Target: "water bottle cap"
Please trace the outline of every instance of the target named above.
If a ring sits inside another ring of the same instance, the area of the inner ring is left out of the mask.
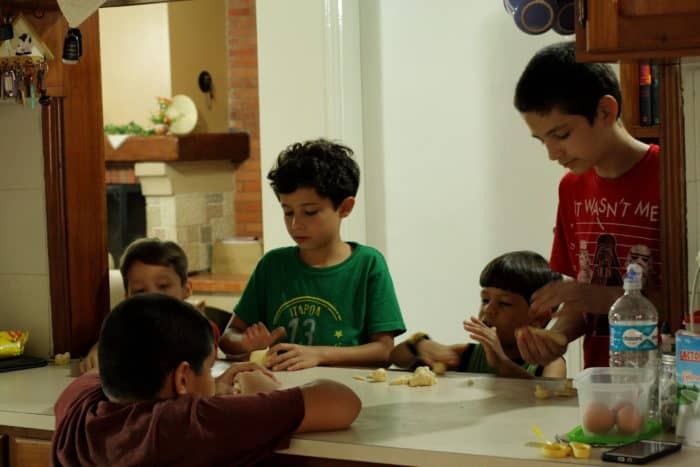
[[[624,290],[640,290],[642,287],[642,278],[643,270],[641,266],[635,263],[630,263],[627,268],[627,272],[624,281]]]

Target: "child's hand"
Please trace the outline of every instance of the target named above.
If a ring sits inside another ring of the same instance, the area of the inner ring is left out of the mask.
[[[85,358],[81,360],[79,365],[81,374],[83,374],[91,370],[98,370],[98,348],[96,343],[90,350]]]
[[[482,344],[489,364],[493,368],[498,370],[503,363],[510,360],[504,351],[498,337],[496,328],[486,326],[482,321],[475,317],[471,317],[471,319],[463,322],[464,328],[469,334],[471,338]]]
[[[450,347],[431,340],[425,339],[417,343],[416,348],[418,355],[425,364],[432,367],[435,362],[439,362],[443,363],[449,367],[457,367],[459,364],[459,355]]]
[[[267,376],[279,385],[279,382],[271,371],[255,363],[246,362],[244,363],[232,364],[228,369],[215,380],[216,392],[217,395],[228,394],[234,393],[234,384],[238,375],[249,372],[259,372]]]
[[[264,349],[273,345],[278,340],[282,338],[286,334],[286,330],[281,326],[270,332],[264,324],[259,322],[250,326],[243,331],[241,341],[241,345],[249,351]]]
[[[280,384],[268,370],[253,370],[255,371],[238,372],[234,381],[234,387],[237,387],[239,394],[244,395],[248,394],[267,393],[278,389]]]
[[[285,370],[291,371],[314,367],[322,363],[322,353],[320,347],[309,346],[287,343],[281,343],[272,347],[269,352],[272,356],[268,360],[267,364],[272,370],[277,371]]]

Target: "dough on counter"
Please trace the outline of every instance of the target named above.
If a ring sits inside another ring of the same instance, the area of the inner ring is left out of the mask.
[[[437,379],[434,373],[426,366],[422,366],[415,369],[413,376],[409,379],[408,385],[412,387],[425,386],[431,386],[437,384]]]
[[[435,362],[432,366],[432,368],[433,372],[437,375],[443,375],[446,371],[446,366],[444,363],[440,362]]]
[[[550,398],[552,395],[551,391],[538,384],[535,387],[535,389],[534,394],[537,399],[542,399],[542,400]]]
[[[66,352],[61,354],[56,354],[54,357],[54,364],[57,365],[68,365],[70,362],[71,356],[70,352]]]
[[[367,380],[371,382],[385,382],[387,379],[387,373],[385,369],[383,368],[379,368],[367,376]]]
[[[390,381],[389,384],[392,385],[406,385],[410,382],[411,376],[401,376],[403,377],[396,378]]]

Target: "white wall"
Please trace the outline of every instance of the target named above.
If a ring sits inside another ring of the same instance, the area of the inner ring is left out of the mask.
[[[383,173],[383,180],[374,180],[368,191],[367,239],[387,254],[409,330],[426,330],[442,341],[457,342],[465,339],[460,321],[477,311],[480,271],[491,258],[514,249],[531,249],[549,257],[556,209],[557,185],[563,170],[548,160],[544,149],[533,139],[512,104],[514,88],[520,73],[535,51],[546,44],[564,39],[553,33],[532,37],[518,31],[500,2],[441,1],[438,9],[434,2],[419,0],[385,0],[378,2],[361,2],[361,9],[366,158],[365,173]]]
[[[266,177],[280,151],[293,142],[322,137],[342,142],[355,150],[355,158],[362,168],[364,164],[362,133],[362,110],[361,106],[359,12],[357,0],[344,1],[320,0],[258,0],[256,4],[257,13],[262,187],[264,241],[265,251],[281,246],[293,244],[284,228],[281,208],[268,183]],[[363,192],[367,183],[361,182],[357,204],[351,216],[342,224],[343,239],[365,242],[365,215],[366,203]]]
[[[29,331],[30,335],[25,350],[26,354],[47,358],[52,351],[51,319],[46,212],[41,117],[41,108],[34,109],[14,104],[0,103],[0,176],[0,216],[2,223],[0,230],[0,318],[0,330],[14,330]]]
[[[531,136],[511,102],[516,82],[527,61],[540,46],[566,39],[553,33],[533,37],[518,31],[500,2],[486,2],[407,0],[359,1],[364,171],[367,243],[381,249],[387,257],[409,332],[424,330],[443,342],[461,342],[466,338],[460,322],[478,310],[479,272],[490,259],[508,250],[531,249],[549,257],[556,209],[557,185],[563,171],[548,160],[544,149]],[[277,0],[258,0],[258,10],[262,152],[264,173],[271,153],[291,141],[323,133],[322,27],[324,1],[294,2],[294,9]],[[277,203],[264,189],[264,220],[266,248],[286,237],[280,215],[267,212]],[[343,8],[354,8],[355,2],[344,1]]]

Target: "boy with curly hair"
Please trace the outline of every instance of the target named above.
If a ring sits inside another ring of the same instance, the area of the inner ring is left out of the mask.
[[[234,315],[221,341],[222,350],[232,355],[269,348],[266,364],[274,370],[295,370],[321,365],[349,365],[382,366],[388,365],[394,337],[404,332],[405,328],[389,271],[381,253],[372,247],[341,240],[340,223],[353,211],[360,180],[360,171],[350,148],[321,139],[291,145],[279,155],[275,166],[267,176],[282,208],[286,227],[296,246],[276,249],[269,252],[260,260],[234,310]]]

